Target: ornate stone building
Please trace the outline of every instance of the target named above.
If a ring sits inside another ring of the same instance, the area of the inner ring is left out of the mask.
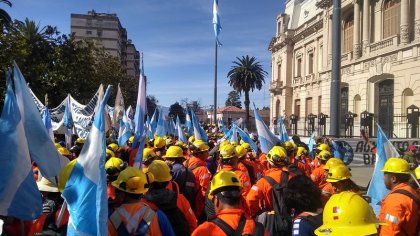
[[[420,0],[342,0],[341,43],[342,47],[341,64],[340,132],[344,134],[344,114],[350,112],[358,114],[354,121],[354,129],[357,130],[360,124],[360,112],[367,111],[374,114],[375,118],[387,134],[402,137],[405,130],[397,124],[406,123],[407,106],[420,103]],[[320,112],[329,115],[330,107],[330,94],[332,55],[332,0],[286,0],[285,12],[277,16],[277,31],[268,48],[272,53],[272,78],[269,89],[271,94],[270,121],[272,125],[280,115],[289,117],[293,114],[299,117],[297,124],[299,134],[308,134],[306,118],[311,113],[319,116]],[[329,129],[327,120],[327,134]]]

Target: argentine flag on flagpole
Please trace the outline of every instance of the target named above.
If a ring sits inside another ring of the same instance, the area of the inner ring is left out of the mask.
[[[188,141],[182,128],[181,123],[181,122],[178,115],[177,116],[176,122],[177,128],[177,132],[178,140],[179,140],[186,144],[188,143]]]
[[[245,131],[238,127],[237,126],[237,131],[242,141],[246,142],[244,143],[249,143],[251,148],[256,152],[258,151],[258,148],[256,144],[255,143]]]
[[[22,120],[16,99],[12,89],[10,74],[8,72],[7,81],[7,91],[3,108],[0,119],[0,137],[2,137],[0,144],[0,199],[0,215],[7,216],[12,216],[24,220],[33,220],[38,218],[42,212],[42,199],[34,179],[31,163],[29,151]]]
[[[105,167],[105,154],[106,144],[104,107],[108,100],[111,90],[111,86],[108,86],[102,101],[94,119],[94,123],[78,158],[66,183],[65,188],[62,194],[68,204],[68,208],[70,216],[68,226],[67,235],[96,235],[98,236],[107,235],[108,206]]]
[[[126,142],[130,137],[132,133],[131,132],[131,126],[129,122],[130,122],[127,116],[125,111],[123,111],[123,113],[122,120],[120,120],[119,131],[118,144],[120,147],[126,144]]]
[[[261,149],[263,153],[268,153],[269,150],[278,143],[280,143],[280,141],[269,129],[265,124],[262,119],[257,110],[255,106],[255,104],[253,104],[254,108],[254,112],[256,125],[258,136],[259,141],[261,146]]]
[[[232,134],[229,140],[231,142],[229,143],[233,143],[238,144],[239,143],[237,134],[237,130],[238,126],[234,123],[232,125]]]
[[[61,169],[60,162],[61,157],[54,145],[47,130],[44,125],[38,110],[35,104],[28,87],[21,72],[16,63],[14,63],[13,73],[16,97],[18,103],[20,114],[25,132],[27,142],[31,156],[31,159],[36,162],[43,176],[50,178],[53,178],[59,175]]]
[[[149,139],[153,139],[154,135],[156,131],[157,125],[157,110],[156,108],[152,116],[151,120],[149,124],[149,130],[150,128],[149,135]]]
[[[167,133],[167,132],[163,116],[165,115],[163,113],[160,109],[159,113],[157,125],[156,132],[157,135],[161,137],[165,136]]]
[[[52,126],[52,124],[49,110],[47,106],[46,105],[43,111],[42,116],[43,123],[46,128],[49,135],[52,141],[55,142],[54,137]]]
[[[218,39],[218,36],[222,28],[221,26],[219,14],[218,5],[218,0],[214,0],[213,7],[213,21],[214,31],[217,43],[220,47],[221,44]]]
[[[379,125],[377,124],[378,131],[377,132],[377,145],[376,149],[377,151],[376,155],[376,159],[374,171],[368,189],[367,194],[371,199],[371,205],[377,217],[381,208],[381,201],[389,192],[384,183],[384,174],[382,171],[386,161],[391,157],[400,157],[397,151],[390,141],[389,141]]]
[[[185,125],[186,125],[188,133],[189,136],[193,135],[193,127],[192,123],[189,109],[187,108]]]
[[[288,136],[286,128],[285,129],[284,119],[285,118],[281,117],[279,119],[279,128],[278,133],[279,131],[279,137],[282,143],[286,142],[284,141],[289,141],[289,136]]]

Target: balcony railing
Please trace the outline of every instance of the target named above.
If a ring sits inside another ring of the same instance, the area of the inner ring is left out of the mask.
[[[302,82],[302,78],[300,75],[293,78],[293,84],[296,85],[303,83]]]
[[[398,35],[396,35],[391,37],[375,43],[370,44],[369,49],[370,47],[370,52],[378,51],[379,50],[399,44],[398,43]]]
[[[283,81],[272,81],[270,82],[269,91],[273,93],[278,92],[280,91],[282,86],[283,86]]]

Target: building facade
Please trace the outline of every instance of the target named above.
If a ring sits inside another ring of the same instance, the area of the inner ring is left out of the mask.
[[[354,130],[359,130],[361,123],[361,113],[367,111],[389,136],[404,137],[407,133],[407,108],[412,104],[420,106],[420,19],[420,0],[342,0],[341,60],[340,134],[344,135],[346,131],[345,116],[350,112],[358,115],[354,119]],[[285,12],[276,17],[276,34],[268,45],[272,55],[272,78],[269,89],[271,98],[270,105],[271,110],[270,119],[271,124],[275,124],[278,117],[283,116],[288,119],[288,124],[292,124],[291,115],[297,116],[297,134],[310,135],[308,115],[330,114],[330,95],[332,56],[332,0],[287,0]],[[326,129],[328,134],[329,126],[327,120]]]
[[[140,74],[140,58],[139,54],[131,40],[127,39],[127,30],[122,26],[120,21],[116,14],[98,13],[93,10],[85,14],[71,14],[71,32],[77,40],[85,39],[86,40],[91,40],[98,46],[103,47],[105,51],[111,55],[116,57],[120,60],[123,67],[129,77],[134,78],[138,78]]]

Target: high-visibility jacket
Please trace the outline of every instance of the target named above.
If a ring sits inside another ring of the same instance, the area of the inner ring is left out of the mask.
[[[224,209],[216,214],[216,217],[222,220],[229,225],[232,229],[236,230],[238,226],[241,216],[246,214],[240,209]],[[210,221],[207,221],[197,227],[195,231],[192,234],[192,236],[221,236],[226,235],[222,229],[215,224]],[[250,218],[246,218],[245,225],[242,232],[242,235],[253,235],[255,227],[255,221]],[[268,235],[268,233],[265,229],[264,235]]]
[[[246,159],[241,159],[238,165],[238,169],[242,170],[243,168],[247,170],[251,181],[251,184],[255,184],[257,180],[261,178],[265,169],[261,163],[260,164],[259,160],[253,160],[253,161]],[[245,166],[251,166],[252,168],[253,173],[250,173],[250,170]]]
[[[393,193],[397,190],[406,190],[419,200],[420,198],[416,190],[406,183],[400,183],[392,189],[390,193],[383,199],[379,215],[379,219],[387,223],[387,225],[380,225],[380,236],[391,235],[403,235],[405,236],[418,235],[419,223],[419,207],[413,199],[405,195],[398,193]]]
[[[190,231],[190,234],[197,226],[197,220],[189,202],[183,194],[181,194],[177,182],[171,180],[167,186],[167,189],[173,191],[177,193],[177,206],[183,214],[185,217],[188,223]]]
[[[195,184],[196,196],[195,201],[194,212],[197,218],[200,218],[204,212],[204,207],[205,197],[207,189],[209,186],[212,176],[208,169],[207,170],[206,162],[203,160],[194,156],[193,155],[190,159],[185,162],[186,167],[191,170],[191,171],[194,175],[196,183]]]
[[[234,166],[228,165],[223,165],[221,170],[226,171],[230,171],[234,172],[237,176],[242,185],[242,195],[245,199],[251,188],[251,183],[248,175],[246,174],[242,171],[237,168],[232,167]]]
[[[265,211],[269,211],[273,210],[272,197],[272,187],[268,181],[261,177],[256,184],[252,186],[246,198],[246,200],[251,216],[255,216],[263,210]],[[277,167],[266,170],[264,175],[273,178],[278,184],[281,177],[282,171],[280,168]],[[289,179],[294,175],[289,172]]]
[[[27,235],[32,236],[33,236],[37,233],[41,233],[43,231],[45,222],[47,218],[49,215],[49,213],[43,213],[38,219],[34,220],[29,232]],[[57,228],[60,228],[66,225],[67,225],[69,218],[69,214],[66,208],[64,211],[64,213],[61,218],[59,224]],[[57,224],[57,220],[59,219],[60,212],[62,208],[61,209],[61,205],[57,210],[55,214],[55,222],[53,223]]]
[[[111,183],[107,183],[107,195],[109,200],[115,200],[116,198],[115,188]]]
[[[124,204],[117,208],[110,214],[108,222],[108,236],[129,235],[154,235],[158,236],[165,235],[174,235],[174,233],[170,223],[165,214],[159,211],[155,211],[149,206],[143,202],[138,202],[134,203],[130,203]]]
[[[334,193],[334,189],[331,183],[327,182],[323,187],[321,190],[321,195],[320,199],[323,206],[325,206],[326,203]]]
[[[326,174],[324,169],[323,168],[324,165],[320,164],[317,168],[316,167],[313,171],[310,177],[311,177],[312,181],[318,186],[318,188],[322,190],[327,183],[325,174]]]
[[[310,163],[311,169],[313,171],[318,167],[320,166],[320,163],[318,158],[314,158]]]

